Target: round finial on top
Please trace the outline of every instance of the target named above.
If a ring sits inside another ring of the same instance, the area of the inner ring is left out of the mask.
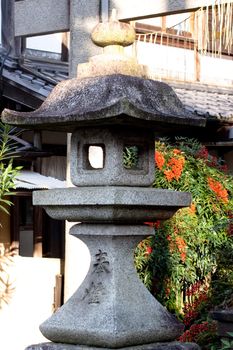
[[[111,17],[109,22],[99,23],[93,30],[91,36],[93,42],[98,46],[104,47],[112,45],[117,45],[125,47],[130,45],[134,43],[136,35],[134,28],[128,23],[120,22],[117,20],[116,9],[113,9]]]

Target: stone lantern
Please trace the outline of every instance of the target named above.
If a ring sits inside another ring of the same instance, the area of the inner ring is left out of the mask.
[[[126,58],[123,53],[123,46],[132,44],[135,36],[134,30],[127,24],[118,22],[114,17],[109,23],[99,24],[94,30],[92,37],[95,43],[104,47],[104,54],[91,59],[89,63],[80,65],[78,69],[78,78],[61,82],[54,89],[40,108],[35,111],[26,113],[4,110],[3,115],[4,122],[33,129],[65,130],[72,133],[71,150],[71,180],[75,187],[33,192],[33,204],[43,206],[51,217],[81,223],[73,226],[70,233],[84,241],[89,248],[92,258],[89,271],[82,285],[70,299],[50,318],[41,325],[41,331],[51,342],[32,346],[27,349],[43,350],[117,349],[199,349],[198,345],[178,343],[174,340],[181,334],[183,327],[149,292],[137,276],[133,263],[133,252],[137,244],[144,238],[153,234],[153,228],[142,224],[147,221],[163,220],[172,217],[178,209],[190,205],[192,196],[188,193],[151,188],[154,178],[154,138],[157,134],[192,126],[196,127],[204,125],[204,120],[186,111],[174,92],[167,84],[144,78],[145,70],[132,59]],[[136,162],[130,167],[126,167],[123,160],[125,149],[137,149]],[[89,158],[92,146],[100,148],[102,155],[102,163],[95,168]]]

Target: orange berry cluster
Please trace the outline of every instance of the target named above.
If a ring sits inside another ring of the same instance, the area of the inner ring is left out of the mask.
[[[166,163],[165,159],[162,153],[158,151],[155,152],[155,160],[157,167],[161,170],[163,169],[165,165],[167,166],[166,167],[163,172],[166,177],[167,181],[172,181],[174,179],[178,180],[180,177],[182,173],[185,162],[185,158],[181,155],[181,151],[177,149],[173,149],[173,154],[174,156],[169,159]]]
[[[167,239],[170,243],[170,248],[171,254],[177,247],[179,254],[180,252],[180,258],[182,262],[185,262],[186,258],[186,253],[187,245],[184,239],[181,237],[177,235],[176,231],[174,231],[175,237],[175,242],[169,234],[167,237]]]
[[[155,154],[155,162],[157,166],[161,171],[162,169],[162,168],[165,163],[165,159],[162,153],[158,151],[156,151]]]
[[[229,202],[228,201],[228,193],[227,191],[220,182],[217,181],[210,177],[208,179],[208,183],[209,187],[217,196],[220,199],[225,203]]]

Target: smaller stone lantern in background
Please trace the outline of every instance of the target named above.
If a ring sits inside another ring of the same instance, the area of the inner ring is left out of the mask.
[[[92,258],[89,272],[80,288],[53,316],[41,325],[41,332],[52,342],[27,347],[32,350],[111,349],[145,350],[160,349],[199,349],[198,345],[179,343],[174,340],[182,333],[183,327],[149,292],[138,278],[133,263],[133,252],[137,243],[145,237],[153,234],[153,229],[143,224],[146,221],[151,221],[168,219],[180,208],[191,205],[191,197],[189,193],[150,188],[154,180],[154,135],[179,130],[183,128],[203,126],[204,120],[186,111],[174,92],[167,84],[143,78],[146,71],[134,61],[124,56],[123,47],[134,43],[135,32],[129,25],[113,19],[108,23],[99,24],[94,30],[92,36],[95,43],[104,47],[104,54],[91,59],[89,63],[80,65],[78,69],[78,78],[60,82],[39,109],[33,112],[25,113],[4,110],[2,118],[5,122],[23,127],[56,130],[65,130],[72,132],[71,157],[71,180],[76,187],[34,192],[34,204],[43,206],[49,215],[53,218],[83,223],[72,226],[71,234],[80,238],[87,244]],[[137,153],[137,160],[130,168],[124,165],[124,153],[126,149],[135,149]],[[93,167],[90,157],[92,147],[98,147],[102,153],[102,164]]]

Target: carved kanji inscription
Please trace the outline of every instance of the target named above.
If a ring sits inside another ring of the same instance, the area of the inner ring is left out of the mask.
[[[93,264],[94,270],[93,268],[93,273],[101,273],[105,272],[108,273],[110,272],[109,267],[109,261],[107,259],[107,253],[105,252],[101,252],[103,251],[99,249],[99,251],[96,255],[95,253],[96,262]]]
[[[106,288],[103,281],[103,274],[106,273],[110,273],[109,266],[110,264],[108,260],[107,252],[103,252],[103,251],[99,249],[97,254],[95,254],[95,261],[93,264],[93,269],[92,274],[97,274],[95,278],[92,279],[96,280],[91,282],[89,287],[85,289],[85,293],[82,300],[86,300],[89,304],[99,304],[101,300],[101,298],[105,293]]]
[[[100,302],[100,298],[101,296],[104,292],[105,288],[101,282],[96,283],[92,282],[89,288],[85,290],[85,294],[83,298],[83,301],[85,298],[88,302],[88,304],[99,304]]]

